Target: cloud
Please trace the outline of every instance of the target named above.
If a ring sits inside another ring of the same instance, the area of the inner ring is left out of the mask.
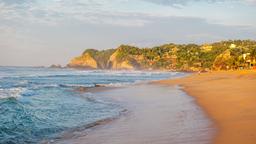
[[[211,3],[216,2],[222,2],[226,0],[144,0],[144,1],[153,3],[162,5],[171,6],[184,6],[191,2],[200,2],[198,1]]]
[[[34,23],[40,24],[53,25],[52,26],[64,23],[68,20],[73,21],[71,20],[78,21],[85,23],[100,24],[108,24],[120,26],[142,26],[148,22],[147,20],[138,18],[139,14],[135,13],[131,13],[119,10],[117,11],[111,9],[112,4],[118,2],[117,0],[110,2],[106,0],[75,0],[77,1],[69,0],[48,0],[42,1],[36,0],[32,1],[24,0],[20,1],[16,0],[5,0],[0,3],[0,15],[2,20],[11,20],[15,22]],[[120,1],[126,2],[125,0]]]
[[[247,2],[251,4],[256,4],[256,0],[244,0]]]
[[[147,18],[152,16],[156,17],[160,17],[171,16],[173,13],[167,13],[163,12],[157,13],[146,11],[140,10],[135,12],[131,11],[127,11],[121,8],[117,8],[121,5],[130,4],[134,5],[139,2],[144,2],[144,4],[151,3],[158,5],[162,5],[176,7],[180,8],[181,7],[188,5],[193,2],[206,2],[211,3],[227,1],[233,1],[231,0],[137,0],[139,1],[131,0],[70,0],[6,0],[2,0],[0,3],[0,13],[1,21],[12,21],[12,23],[33,24],[37,24],[53,26],[57,26],[66,23],[66,21],[79,21],[82,23],[100,24],[104,24],[127,27],[140,27],[145,25],[151,23]],[[255,0],[242,0],[248,3],[255,3]]]
[[[144,1],[160,5],[170,6],[175,7],[179,7],[180,9],[180,7],[188,5],[189,3],[202,2],[210,3],[223,2],[245,2],[251,4],[249,3],[253,4],[254,3],[255,5],[256,1],[256,0],[142,0]]]

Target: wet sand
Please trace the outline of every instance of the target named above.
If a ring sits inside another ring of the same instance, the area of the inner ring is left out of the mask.
[[[200,107],[195,104],[195,100],[177,87],[173,86],[151,85],[143,85],[139,85],[96,93],[97,95],[111,97],[125,107],[129,112],[119,118],[102,125],[97,126],[78,133],[83,133],[83,136],[76,136],[58,141],[55,143],[62,144],[135,144],[207,144],[211,142],[215,132],[215,129],[210,119],[209,120]]]
[[[197,74],[192,75],[188,77],[179,79],[171,80],[165,80],[158,83],[170,85],[182,85],[187,93],[195,98],[197,102],[207,113],[214,121],[218,127],[218,131],[214,143],[219,144],[256,144],[256,71],[230,71],[228,72],[217,72]]]

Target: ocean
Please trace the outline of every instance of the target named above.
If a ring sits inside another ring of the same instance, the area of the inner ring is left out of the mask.
[[[135,71],[115,71],[93,70],[57,69],[25,67],[0,67],[0,144],[32,144],[55,138],[65,131],[74,130],[78,128],[85,127],[99,121],[106,119],[118,117],[125,108],[119,103],[107,97],[94,95],[93,93],[77,91],[76,89],[100,86],[111,87],[122,87],[157,80],[180,77],[186,75],[185,73],[173,72],[157,72]]]

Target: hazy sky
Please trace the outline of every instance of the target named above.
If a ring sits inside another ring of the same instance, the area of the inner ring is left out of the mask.
[[[69,59],[80,54],[85,48],[95,48],[99,49],[114,48],[122,44],[130,44],[140,46],[152,46],[171,42],[178,43],[201,43],[232,39],[256,39],[256,0],[0,0],[0,65],[15,65],[19,66],[24,65],[34,66],[56,64],[64,64],[68,63]]]

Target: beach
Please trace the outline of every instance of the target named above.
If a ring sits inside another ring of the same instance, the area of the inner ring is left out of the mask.
[[[158,82],[158,84],[171,85],[178,85],[182,86],[184,91],[188,94],[196,99],[197,104],[203,108],[208,115],[214,122],[217,128],[217,133],[213,143],[218,144],[255,144],[256,140],[256,94],[255,90],[256,82],[256,71],[251,71],[229,71],[211,72],[198,74],[194,74],[190,76],[173,80],[165,80]]]
[[[82,136],[64,137],[53,143],[62,144],[66,144],[70,143],[77,144],[88,144],[92,143],[97,144],[127,144],[131,143],[136,144],[146,144],[150,143],[155,144],[218,144],[254,144],[256,141],[256,107],[255,103],[256,97],[255,93],[256,75],[256,71],[215,71],[217,72],[195,73],[185,77],[166,80],[156,81],[149,84],[140,84],[116,89],[94,91],[96,95],[104,97],[109,97],[117,101],[127,109],[127,112],[116,119],[107,122],[79,132]]]
[[[109,73],[108,71],[84,71],[40,69],[40,73],[37,68],[2,68],[6,73],[2,73],[1,87],[0,91],[2,98],[0,102],[2,115],[0,120],[6,125],[1,125],[3,139],[0,140],[0,143],[32,143],[83,144],[158,144],[254,144],[256,140],[256,114],[255,95],[256,71],[219,71],[203,73],[186,73],[174,72],[168,73],[164,72],[126,71],[117,71]]]
[[[112,95],[120,96],[116,98],[122,98],[122,93],[136,96],[143,92],[135,93],[133,89],[127,89],[121,93],[117,93],[120,88],[125,87],[134,86],[138,83],[145,83],[148,81],[153,81],[184,76],[184,73],[168,72],[125,71],[86,70],[62,69],[36,68],[32,67],[0,67],[0,138],[0,143],[3,144],[9,143],[26,144],[28,143],[33,144],[43,143],[57,139],[64,133],[70,136],[65,135],[65,138],[75,135],[81,131],[98,125],[106,124],[113,119],[117,119],[126,109],[131,110],[110,96]],[[134,103],[126,101],[130,104]],[[141,90],[146,91],[145,88]]]
[[[79,136],[70,136],[70,133],[66,138],[65,134],[60,140],[58,140],[53,143],[62,144],[107,144],[173,144],[210,144],[215,134],[215,128],[213,123],[207,116],[200,107],[196,105],[194,98],[189,96],[177,86],[167,86],[152,84],[139,84],[111,90],[95,93],[96,96],[109,97],[118,102],[127,109],[126,113],[117,118],[107,122],[79,132],[73,132],[75,133],[79,133]]]
[[[0,144],[256,144],[256,0],[0,0]]]

